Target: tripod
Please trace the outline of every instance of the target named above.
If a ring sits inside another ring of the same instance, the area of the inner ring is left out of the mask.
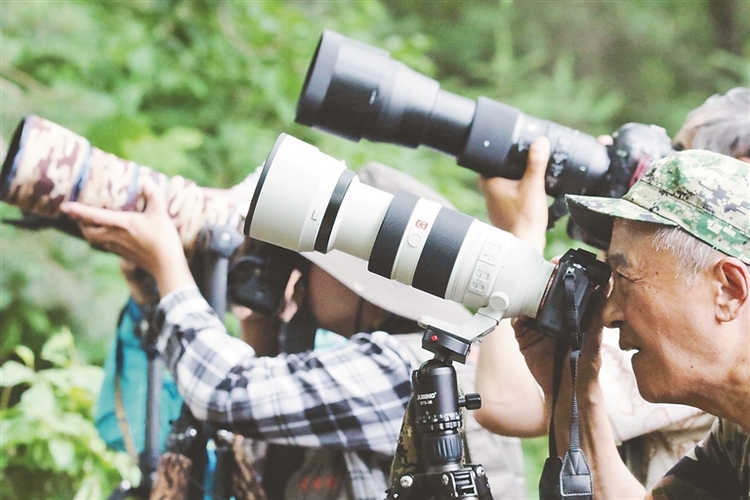
[[[492,500],[489,483],[482,464],[463,464],[464,448],[461,434],[462,422],[461,408],[473,411],[481,406],[481,397],[474,393],[459,396],[457,379],[453,361],[465,362],[473,341],[482,337],[494,329],[498,319],[478,313],[474,318],[459,328],[427,317],[419,321],[424,330],[421,347],[434,353],[434,357],[424,363],[412,373],[413,394],[408,410],[414,413],[409,417],[414,424],[413,431],[418,460],[416,472],[402,474],[388,490],[387,500],[404,500],[408,499],[431,500],[449,499]],[[465,338],[461,331],[471,331],[478,327],[481,333],[474,339]]]
[[[142,345],[147,357],[147,379],[146,418],[144,448],[137,458],[141,476],[140,484],[136,486],[125,480],[109,495],[108,500],[122,500],[126,498],[148,499],[151,494],[159,461],[161,456],[160,441],[162,376],[164,364],[156,349],[157,334],[148,330],[149,313],[143,310],[144,316],[140,326]],[[221,319],[226,309],[228,259],[244,240],[235,227],[227,226],[206,225],[198,234],[195,244],[196,251],[200,252],[201,277],[199,289]],[[184,405],[182,412],[167,440],[167,447],[192,459],[187,497],[191,500],[203,499],[204,473],[207,436],[215,430],[197,420]],[[231,472],[234,465],[230,442],[223,431],[216,431],[214,440],[216,444],[216,466],[214,474],[212,497],[218,499],[230,499]]]
[[[170,442],[176,450],[188,455],[192,462],[189,487],[187,494],[188,500],[200,500],[208,493],[213,499],[222,500],[231,498],[232,472],[235,464],[231,446],[232,434],[197,420],[184,404],[182,412],[168,439],[168,449]],[[201,278],[198,283],[200,291],[219,318],[223,320],[227,304],[227,287],[229,259],[244,239],[235,226],[207,224],[198,234],[195,241],[195,250],[200,257],[196,263],[201,269],[194,270]],[[212,439],[215,445],[216,463],[210,483],[205,482],[204,471],[207,461],[207,442]],[[209,484],[212,491],[203,491]]]
[[[138,464],[141,476],[140,484],[136,486],[127,481],[121,482],[108,498],[108,500],[121,500],[128,497],[135,498],[148,498],[151,490],[153,476],[156,470],[160,454],[160,444],[159,440],[160,424],[163,363],[156,349],[156,338],[147,333],[149,312],[144,309],[141,324],[136,326],[140,329],[141,344],[147,359],[146,412],[144,443],[144,448],[138,456]]]

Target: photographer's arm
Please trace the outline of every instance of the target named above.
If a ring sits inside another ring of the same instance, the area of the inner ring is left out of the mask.
[[[509,320],[503,320],[493,333],[485,337],[479,348],[479,357],[476,378],[476,391],[482,396],[482,406],[474,412],[475,418],[482,426],[499,435],[523,437],[541,436],[547,434],[547,420],[543,397],[538,385],[530,372],[520,351]]]
[[[537,427],[540,435],[546,433],[551,409],[552,371],[555,346],[554,339],[527,328],[524,320],[520,318],[513,322],[516,336],[504,330],[510,322],[504,321],[492,335],[487,336],[480,349],[480,369],[477,375],[477,387],[483,398],[483,407],[475,413],[480,423],[497,432],[521,436],[534,435],[526,432]],[[587,336],[587,344],[578,365],[577,392],[579,404],[582,447],[592,472],[596,498],[642,498],[645,492],[620,459],[599,383],[601,328],[593,334]],[[549,146],[546,140],[538,139],[532,144],[526,173],[521,180],[515,181],[499,178],[481,180],[480,184],[485,195],[490,219],[494,225],[536,245],[539,250],[543,249],[548,215],[544,182],[544,173],[549,157]],[[555,413],[556,445],[561,454],[568,449],[571,408],[571,376],[567,361],[563,367],[562,383]],[[531,376],[539,385],[532,391],[520,381]],[[510,383],[504,384],[507,366],[512,367]],[[526,361],[515,365],[511,360],[518,356]],[[545,397],[539,397],[539,386]],[[608,143],[604,137],[599,142]]]
[[[598,318],[585,328],[584,344],[577,364],[576,393],[578,405],[580,444],[591,472],[595,499],[644,498],[646,491],[628,469],[619,455],[598,377],[601,365],[601,345],[602,331],[601,322]],[[518,318],[513,321],[517,339],[529,369],[544,391],[546,402],[551,401],[552,389],[552,369],[556,340],[527,327],[529,324],[525,318]],[[558,454],[562,457],[569,447],[572,392],[571,375],[566,357],[555,413],[555,430]]]
[[[480,424],[493,432],[503,435],[526,437],[544,435],[547,431],[548,419],[541,392],[520,351],[510,320],[506,319],[501,322],[494,332],[484,338],[480,346],[475,388],[482,395],[482,407],[475,411],[475,417]],[[541,252],[544,248],[548,214],[544,178],[550,147],[547,138],[541,137],[532,143],[526,173],[520,181],[514,181],[500,177],[479,179],[480,188],[485,195],[489,218],[493,225],[533,244]]]
[[[576,394],[578,402],[581,445],[591,472],[594,489],[594,498],[608,499],[613,498],[651,498],[643,486],[633,475],[622,460],[618,450],[607,410],[599,377],[602,361],[601,355],[602,327],[600,318],[595,318],[586,330],[583,345],[577,365]],[[570,411],[567,409],[566,418],[560,418],[560,426],[569,420]],[[569,427],[560,427],[562,431]]]
[[[164,321],[156,344],[186,403],[197,418],[227,425],[249,436],[299,446],[327,446],[392,454],[410,392],[411,360],[403,357],[401,344],[384,332],[355,335],[341,347],[327,351],[259,358],[251,346],[227,334],[225,327],[199,292],[190,273],[176,229],[169,216],[162,196],[151,187],[144,189],[148,206],[144,212],[116,212],[70,203],[62,209],[82,225],[84,234],[92,243],[122,256],[151,273],[156,278],[161,298],[159,306]]]

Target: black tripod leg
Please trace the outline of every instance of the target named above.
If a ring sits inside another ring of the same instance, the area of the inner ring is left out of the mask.
[[[131,482],[125,480],[121,482],[118,486],[110,495],[107,500],[124,500],[130,492],[132,488]]]

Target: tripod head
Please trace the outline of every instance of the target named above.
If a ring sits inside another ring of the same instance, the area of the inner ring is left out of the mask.
[[[460,396],[453,360],[465,363],[473,342],[493,330],[498,321],[483,315],[475,315],[473,319],[460,327],[428,318],[419,319],[423,328],[422,347],[436,355],[412,373],[413,394],[407,412],[411,412],[405,421],[405,425],[411,425],[418,459],[416,470],[412,473],[403,473],[388,491],[388,500],[404,500],[410,498],[424,500],[459,499],[492,500],[490,489],[484,469],[481,465],[464,465],[463,419],[461,409],[474,410],[481,406],[480,394],[472,393]],[[480,325],[482,329],[476,337],[468,339],[465,333]]]

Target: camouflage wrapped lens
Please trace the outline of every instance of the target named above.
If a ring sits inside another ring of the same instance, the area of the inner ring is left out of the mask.
[[[146,205],[141,193],[142,187],[147,178],[151,178],[163,191],[167,200],[169,213],[177,228],[187,255],[191,253],[196,236],[204,224],[229,225],[241,232],[247,207],[236,206],[236,202],[220,196],[214,190],[204,189],[192,181],[180,176],[168,176],[152,169],[121,158],[91,146],[88,140],[61,126],[37,116],[29,115],[19,124],[8,150],[0,177],[0,200],[20,208],[26,212],[45,217],[56,218],[61,216],[60,205],[67,201],[76,201],[91,206],[122,211],[142,211]]]

